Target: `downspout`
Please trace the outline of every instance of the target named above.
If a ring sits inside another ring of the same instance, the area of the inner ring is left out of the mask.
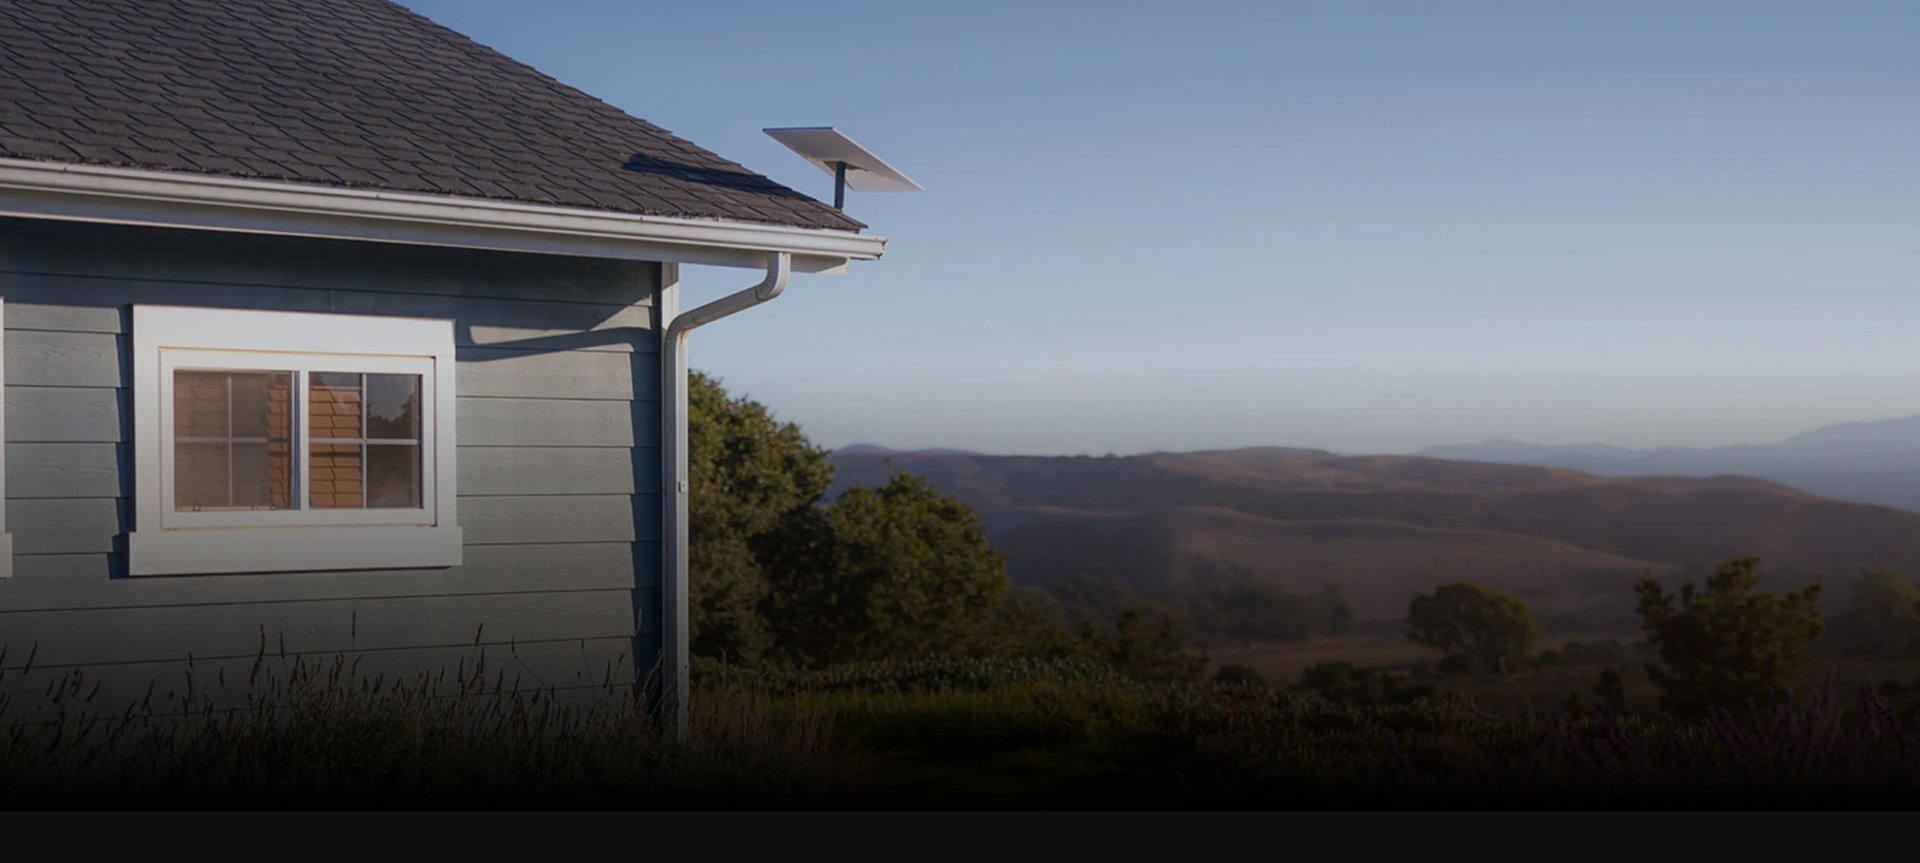
[[[662,510],[662,676],[660,693],[663,719],[669,720],[676,739],[684,739],[688,729],[689,677],[689,544],[688,375],[687,343],[690,330],[779,297],[791,276],[791,253],[769,253],[765,278],[760,283],[675,316],[663,330],[661,346],[661,453],[665,495]]]

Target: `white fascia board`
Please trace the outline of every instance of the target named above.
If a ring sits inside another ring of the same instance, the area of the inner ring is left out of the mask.
[[[0,216],[9,216],[482,249],[763,269],[768,252],[790,253],[797,271],[839,274],[851,261],[878,259],[886,239],[847,231],[806,229],[746,222],[674,218],[488,200],[167,172],[0,158]]]

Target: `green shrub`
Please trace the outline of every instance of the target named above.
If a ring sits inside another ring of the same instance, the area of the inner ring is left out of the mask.
[[[1629,646],[1617,640],[1606,639],[1595,641],[1572,641],[1563,646],[1562,651],[1568,664],[1579,665],[1602,664],[1614,664],[1629,661],[1634,653]]]
[[[1263,688],[1267,686],[1266,678],[1253,669],[1243,665],[1235,664],[1228,664],[1220,667],[1211,681],[1217,685],[1240,686],[1255,686]]]

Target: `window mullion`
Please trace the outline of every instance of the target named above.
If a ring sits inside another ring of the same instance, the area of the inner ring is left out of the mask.
[[[235,506],[234,483],[233,403],[233,375],[229,372],[224,376],[226,384],[226,426],[225,430],[226,442],[225,451],[226,459],[227,497],[226,506],[231,507]]]
[[[298,368],[294,374],[295,391],[291,399],[289,414],[292,419],[289,430],[289,442],[295,451],[296,475],[294,485],[294,509],[299,512],[309,509],[310,456],[307,438],[308,419],[305,415],[309,409],[308,372],[305,368]]]

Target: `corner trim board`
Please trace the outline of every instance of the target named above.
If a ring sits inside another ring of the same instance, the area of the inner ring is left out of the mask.
[[[5,313],[4,296],[0,296],[0,580],[11,578],[13,570],[13,538],[7,527],[6,514],[6,496],[5,485],[6,463],[4,439],[5,417],[4,383],[5,375]]]

